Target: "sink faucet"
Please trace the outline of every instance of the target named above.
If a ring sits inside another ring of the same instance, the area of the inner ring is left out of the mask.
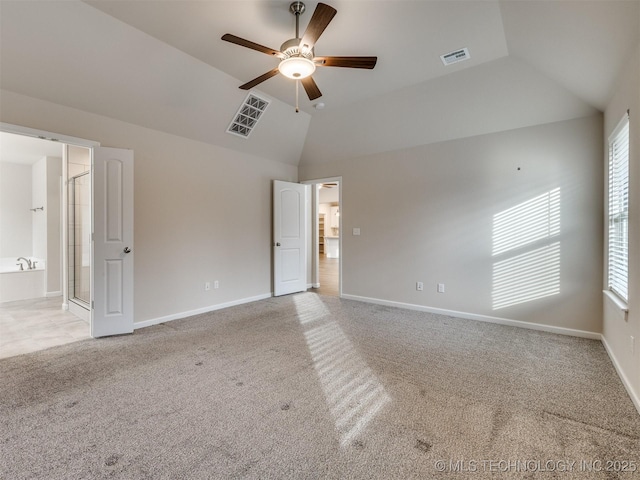
[[[33,269],[32,265],[31,260],[28,259],[24,257],[20,257],[16,260],[19,261],[24,260],[27,264],[28,265],[28,269]]]

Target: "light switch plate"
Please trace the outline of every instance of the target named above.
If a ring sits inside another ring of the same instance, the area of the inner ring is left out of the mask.
[[[353,228],[353,235],[355,236],[359,236],[360,234],[360,228]]]

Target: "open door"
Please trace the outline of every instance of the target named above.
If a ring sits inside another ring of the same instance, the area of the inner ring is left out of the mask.
[[[134,263],[133,240],[133,151],[106,147],[95,147],[93,151],[93,255],[91,336],[98,337],[129,333],[133,332],[133,281]]]
[[[273,199],[274,209],[274,237],[273,241],[274,255],[274,296],[278,296],[303,291],[307,289],[307,225],[309,186],[300,184],[280,181],[274,181]]]

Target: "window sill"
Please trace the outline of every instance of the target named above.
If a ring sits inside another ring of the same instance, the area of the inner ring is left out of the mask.
[[[603,290],[604,295],[617,307],[623,312],[626,320],[628,313],[628,306],[626,302],[625,302],[619,297],[612,292],[608,290]]]

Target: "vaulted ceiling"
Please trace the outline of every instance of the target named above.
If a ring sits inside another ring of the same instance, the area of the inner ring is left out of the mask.
[[[248,140],[224,133],[246,94],[237,87],[278,65],[275,58],[219,40],[228,32],[275,49],[294,35],[294,17],[288,11],[290,1],[90,0],[85,2],[56,0],[24,2],[1,0],[0,84],[4,89],[290,164],[327,161],[587,115],[604,109],[621,69],[640,44],[640,0],[548,1],[481,1],[325,0],[339,12],[316,44],[316,55],[378,55],[378,64],[374,70],[320,68],[313,75],[324,96],[312,103],[301,93],[301,114],[294,113],[295,91],[293,81],[277,76],[257,86],[257,93],[273,101]],[[445,68],[439,55],[467,46],[471,59]],[[307,11],[300,20],[303,31],[317,2],[306,2]],[[319,100],[327,106],[322,111],[312,108]]]

